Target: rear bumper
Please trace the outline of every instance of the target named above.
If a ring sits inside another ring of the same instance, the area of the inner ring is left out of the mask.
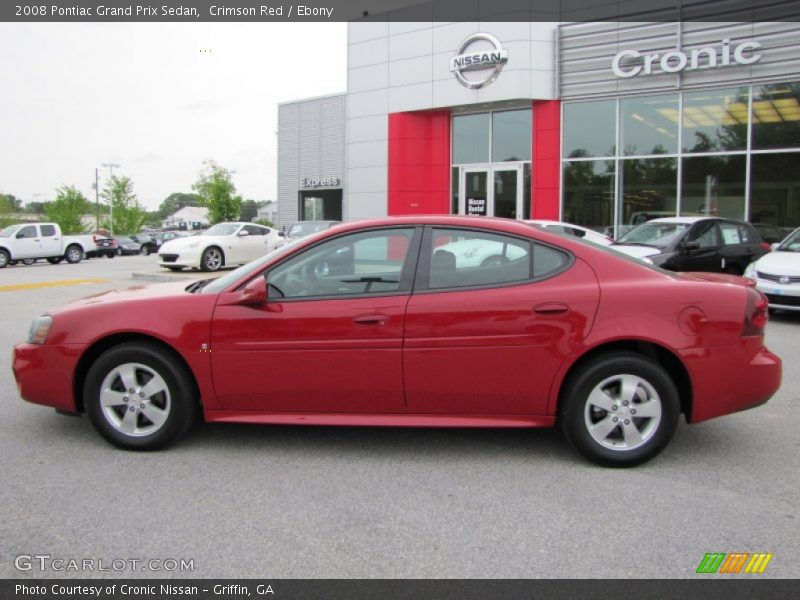
[[[782,375],[782,360],[764,347],[762,337],[744,338],[732,346],[686,350],[680,354],[689,372],[693,387],[693,395],[691,415],[687,415],[689,421],[694,423],[758,406],[768,401],[780,387]]]
[[[73,375],[79,359],[85,347],[84,345],[41,345],[21,343],[13,347],[12,369],[21,397],[27,401],[75,413],[77,409],[73,391]]]

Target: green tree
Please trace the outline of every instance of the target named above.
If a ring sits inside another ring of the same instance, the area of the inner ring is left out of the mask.
[[[0,195],[0,228],[6,227],[6,226],[14,223],[15,221],[11,215],[12,211],[12,206],[8,199],[4,195]]]
[[[240,213],[239,218],[242,221],[251,221],[257,217],[258,209],[263,203],[256,202],[255,200],[249,199],[243,201],[241,205]]]
[[[51,202],[46,202],[43,206],[47,219],[58,224],[64,234],[76,234],[83,233],[86,229],[81,220],[82,215],[91,212],[91,206],[85,196],[73,186],[63,186],[58,188],[55,199]]]
[[[140,230],[147,216],[146,212],[142,207],[133,191],[133,185],[129,177],[111,176],[100,196],[111,206],[111,223],[108,218],[102,222],[102,226],[109,229],[115,234],[133,234]]]
[[[178,210],[187,206],[203,206],[203,199],[198,194],[177,192],[169,195],[162,202],[158,210],[158,217],[163,220]]]
[[[27,203],[23,211],[30,214],[43,214],[45,211],[45,202],[33,201]]]
[[[0,201],[7,207],[10,212],[22,212],[22,201],[12,194],[8,194],[2,193],[0,196]]]
[[[231,171],[220,166],[212,160],[204,161],[198,180],[192,187],[203,200],[203,205],[209,207],[209,220],[212,224],[220,222],[236,220],[241,212],[242,198],[235,195],[236,190],[231,178]]]

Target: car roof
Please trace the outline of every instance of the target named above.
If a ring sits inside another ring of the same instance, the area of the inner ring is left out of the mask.
[[[716,217],[698,216],[681,216],[679,217],[664,217],[650,220],[646,223],[656,222],[667,223],[695,223],[699,221],[708,220],[720,220]]]

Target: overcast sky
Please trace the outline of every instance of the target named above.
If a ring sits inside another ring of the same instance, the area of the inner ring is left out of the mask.
[[[109,161],[122,165],[115,173],[131,176],[138,199],[152,210],[171,192],[189,192],[204,159],[212,158],[225,167],[235,170],[234,181],[242,197],[263,200],[276,198],[277,102],[342,92],[346,89],[346,23],[165,24],[0,24],[0,29],[0,192],[13,194],[25,201],[52,199],[58,186],[73,184],[94,201],[94,169]],[[107,177],[108,169],[101,169],[101,177]]]

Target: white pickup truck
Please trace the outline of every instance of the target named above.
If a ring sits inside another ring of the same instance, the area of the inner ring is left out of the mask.
[[[0,268],[22,262],[29,264],[39,259],[45,259],[53,265],[65,260],[70,263],[80,262],[87,254],[96,250],[94,235],[84,235],[62,236],[59,225],[55,223],[26,223],[12,225],[0,230]]]

